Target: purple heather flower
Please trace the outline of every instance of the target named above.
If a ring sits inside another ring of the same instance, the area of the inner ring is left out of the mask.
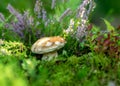
[[[42,20],[43,21],[45,26],[46,26],[48,22],[47,15],[47,10],[46,12],[45,8],[42,7],[42,1],[40,0],[36,0],[35,7],[34,6],[34,11],[37,16],[37,18]],[[40,23],[39,22],[39,24],[40,24]]]
[[[47,13],[45,9],[43,7],[42,12],[42,20],[45,21],[47,20],[47,16],[46,15]]]
[[[79,20],[79,24],[76,32],[76,37],[78,40],[82,40],[80,39],[83,38],[86,34],[87,25],[88,21],[88,18],[90,14],[93,10],[95,6],[95,4],[93,0],[84,0],[82,4],[80,5],[78,9],[77,18],[81,19]],[[88,10],[87,8],[88,5]]]
[[[41,0],[36,0],[35,7],[34,8],[34,12],[37,16],[38,18],[42,18],[41,9],[42,11],[42,4]]]
[[[13,5],[8,4],[7,8],[11,14],[15,15],[13,16],[17,16],[16,17],[22,25],[23,23],[24,25],[22,14],[21,14],[15,10],[12,6]]]
[[[12,27],[13,27],[13,31],[17,33],[21,38],[24,38],[24,33],[22,32],[26,29],[31,28],[32,24],[33,26],[33,21],[34,21],[32,17],[30,15],[29,17],[29,12],[27,11],[24,12],[24,14],[21,14],[18,12],[9,4],[7,8],[11,14],[12,14],[16,17],[17,21],[15,23],[14,19],[11,23]]]
[[[56,0],[52,0],[51,9],[54,9],[55,7]]]
[[[74,22],[74,20],[72,18],[70,21],[69,27],[65,30],[64,31],[65,34],[73,34]]]
[[[4,16],[1,12],[0,15],[0,21],[3,22],[5,21],[5,17]]]
[[[59,21],[62,21],[63,18],[71,13],[71,9],[69,8],[67,8],[61,16],[60,15]]]

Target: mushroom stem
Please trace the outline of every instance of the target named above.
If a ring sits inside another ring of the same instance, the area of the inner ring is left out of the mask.
[[[57,51],[53,51],[55,52],[51,52],[43,54],[42,60],[50,61],[51,60],[57,57],[58,55]]]

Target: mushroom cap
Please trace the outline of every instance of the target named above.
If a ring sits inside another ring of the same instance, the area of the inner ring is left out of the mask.
[[[44,37],[38,40],[32,45],[31,50],[32,52],[38,54],[42,54],[51,52],[56,51],[63,47],[64,46],[66,42],[62,37],[58,36],[53,36],[55,37]]]

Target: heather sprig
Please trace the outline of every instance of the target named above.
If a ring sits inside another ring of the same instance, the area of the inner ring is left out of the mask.
[[[94,4],[93,0],[84,0],[82,4],[79,6],[77,16],[75,16],[79,19],[78,23],[78,27],[76,33],[76,38],[79,40],[81,40],[86,34],[87,25],[89,16],[91,11],[92,11],[93,8],[90,7],[93,7],[93,2]],[[88,5],[88,10],[87,8]]]
[[[56,0],[52,0],[51,7],[51,9],[54,9],[55,8]]]
[[[91,12],[92,12],[95,7],[95,5],[94,0],[84,0],[83,2],[79,7],[77,11],[78,12],[76,17],[79,19],[78,23],[79,21],[78,27],[76,33],[76,38],[79,40],[81,40],[86,34],[87,25],[89,16]]]
[[[34,18],[33,20],[32,16],[30,16],[28,11],[25,11],[24,14],[22,14],[17,11],[16,10],[12,5],[8,4],[7,8],[12,15],[14,15],[17,20],[16,21],[14,20],[10,22],[12,23],[10,23],[13,28],[13,31],[17,33],[21,38],[24,38],[25,36],[24,31],[25,29],[29,29],[30,32],[30,29],[33,24]]]
[[[46,23],[47,21],[48,23],[47,12],[43,6],[43,4],[41,0],[36,0],[35,6],[34,9],[34,13],[36,14],[37,18],[42,20],[42,22],[46,22],[44,23],[45,27],[47,24]]]
[[[84,36],[88,33],[87,32],[86,30],[88,26],[88,21],[89,23],[88,19],[90,14],[93,10],[95,6],[95,4],[93,0],[83,0],[82,4],[80,5],[76,11],[76,18],[72,19],[72,21],[70,18],[70,23],[67,29],[63,31],[67,34],[70,33],[72,36],[73,37],[80,41],[82,41]],[[71,23],[71,21],[73,22],[74,20],[74,24]],[[68,13],[69,12],[66,12],[66,16]],[[72,31],[72,35],[71,33]]]
[[[1,12],[0,15],[0,30],[3,25],[5,21],[5,18],[3,14]]]
[[[34,14],[37,16],[34,16],[34,17],[30,15],[29,11],[24,11],[24,13],[21,13],[14,8],[11,4],[8,4],[7,8],[12,15],[12,19],[7,22],[5,22],[6,18],[5,20],[4,15],[3,16],[1,12],[0,17],[0,21],[5,23],[5,28],[8,28],[14,32],[18,34],[19,37],[25,40],[26,40],[26,36],[27,37],[31,35],[31,38],[33,34],[36,38],[40,38],[41,34],[41,29],[40,31],[41,27],[42,26],[43,26],[42,29],[43,28],[48,25],[51,20],[49,18],[48,20],[47,13],[47,12],[45,8],[44,8],[41,0],[36,0],[35,6],[34,9]],[[42,35],[43,37],[43,34]],[[27,39],[28,40],[28,37]]]
[[[70,19],[70,23],[68,28],[67,29],[63,31],[66,35],[71,34],[72,35],[74,31],[73,32],[74,25],[75,27],[75,23],[74,19]]]
[[[71,9],[69,8],[67,8],[62,14],[59,19],[59,21],[60,23],[63,19],[65,17],[71,13]]]
[[[0,26],[3,26],[1,27],[5,29],[0,30],[2,31],[2,38],[4,39],[6,37],[10,38],[6,35],[8,35],[6,31],[5,33],[6,29],[7,31],[9,30],[13,35],[12,34],[13,38],[18,38],[15,36],[17,36],[24,42],[29,45],[31,45],[33,41],[39,38],[45,34],[43,32],[41,35],[41,32],[40,21],[36,19],[35,15],[34,17],[33,17],[28,10],[27,10],[22,13],[21,13],[14,8],[11,4],[8,4],[7,8],[11,14],[8,18],[5,18],[4,15],[3,16],[1,12],[0,17],[0,22],[2,22]]]
[[[41,9],[42,11],[42,4],[41,0],[36,0],[35,7],[34,8],[34,12],[37,16],[38,18],[42,18]]]
[[[3,14],[1,12],[0,15],[0,22],[4,22],[5,20],[5,18]]]

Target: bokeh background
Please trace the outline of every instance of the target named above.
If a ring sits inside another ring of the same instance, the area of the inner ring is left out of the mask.
[[[111,22],[113,26],[118,27],[120,24],[119,20],[120,22],[120,0],[95,0],[96,4],[97,4],[92,16],[92,20],[95,24],[100,25],[102,24],[103,26],[102,22],[104,22],[100,19],[102,18],[105,18]]]
[[[113,24],[113,26],[118,27],[120,24],[119,22],[120,18],[120,0],[95,0],[96,4],[96,7],[94,11],[91,16],[91,22],[99,26],[102,26],[103,25],[102,21],[103,22],[101,18],[105,18]],[[19,9],[19,11],[23,11],[22,12],[27,9],[29,10],[33,10],[34,6],[35,0],[1,0],[0,5],[0,12],[1,12],[5,15],[7,16],[9,12],[8,11],[6,8],[8,4],[9,3],[13,5],[16,9]],[[45,6],[49,8],[50,5],[48,4],[53,0],[43,0],[41,1],[46,2]]]

